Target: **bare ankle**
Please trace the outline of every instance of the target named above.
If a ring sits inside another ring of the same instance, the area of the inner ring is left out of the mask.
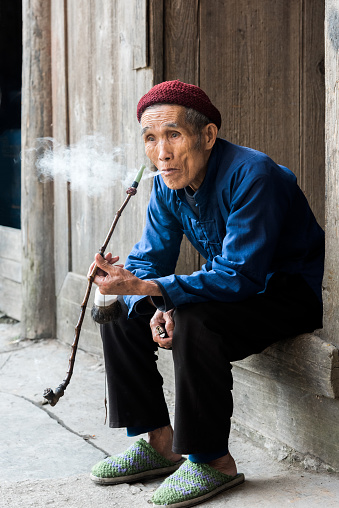
[[[208,463],[210,466],[225,474],[232,476],[235,476],[237,473],[237,469],[236,464],[232,456],[231,456],[229,452],[228,454],[223,456]]]
[[[176,462],[181,459],[181,455],[177,454],[172,451],[173,435],[173,430],[170,424],[169,426],[162,427],[148,433],[149,438],[148,442],[154,449],[164,457],[169,460]]]

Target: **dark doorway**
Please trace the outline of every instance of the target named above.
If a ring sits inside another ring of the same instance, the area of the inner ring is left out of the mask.
[[[16,228],[20,228],[21,179],[21,164],[20,160],[21,140],[21,81],[22,59],[22,11],[21,0],[1,0],[0,7],[0,134],[0,225]]]

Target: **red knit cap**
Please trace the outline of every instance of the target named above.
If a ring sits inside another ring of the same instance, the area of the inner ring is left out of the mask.
[[[151,90],[142,97],[139,102],[137,108],[137,116],[139,123],[143,113],[147,107],[160,103],[181,105],[195,110],[203,114],[220,129],[221,123],[221,116],[219,111],[211,102],[209,98],[203,90],[197,86],[185,83],[178,80],[174,80],[172,81],[166,81],[154,86]]]

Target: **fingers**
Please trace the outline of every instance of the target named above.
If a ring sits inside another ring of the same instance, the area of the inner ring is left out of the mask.
[[[119,256],[112,257],[114,256],[110,252],[105,255],[105,260],[111,264],[114,264],[119,267],[122,268],[125,266],[122,264],[115,264],[119,257]]]
[[[166,316],[166,330],[168,335],[171,336],[173,335],[173,333],[175,325],[173,318],[170,316]]]
[[[115,267],[124,268],[124,264],[114,264],[119,260],[119,256],[115,256],[113,257],[111,253],[109,253],[103,258],[98,252],[95,256],[95,263],[92,264],[91,267],[93,269],[94,264],[96,264],[98,268],[97,274],[100,276],[106,276],[108,272],[109,274],[110,272],[110,268]]]
[[[95,256],[95,261],[98,267],[107,272],[107,268],[108,268],[119,260],[119,256],[114,256],[113,257],[111,253],[108,253],[104,259],[101,255],[102,254],[97,253]]]
[[[164,313],[158,310],[157,310],[153,316],[150,322],[150,326],[152,333],[153,341],[157,343],[162,348],[168,349],[172,347],[172,339],[174,327],[174,322],[169,313]]]
[[[162,340],[164,339],[157,340],[153,339],[155,343],[156,341],[160,347],[164,349],[170,349],[172,346],[172,339],[166,339],[166,341]]]
[[[165,322],[162,311],[156,310],[150,321],[150,326],[152,330],[152,333],[157,333],[156,328],[159,324],[159,326],[163,326]]]
[[[113,260],[113,256],[111,252],[107,253],[105,256],[105,260],[111,264],[113,263],[112,258]]]
[[[153,341],[157,343],[158,343],[159,346],[163,348],[168,349],[172,347],[172,336],[168,336],[165,327],[158,325],[157,324],[156,329],[156,334],[153,334]]]

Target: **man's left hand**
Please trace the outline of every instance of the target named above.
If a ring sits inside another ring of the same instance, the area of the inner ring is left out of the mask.
[[[163,348],[168,349],[172,346],[173,333],[175,325],[173,317],[174,308],[166,312],[164,312],[157,310],[150,321],[150,325],[154,342],[157,342],[159,346]],[[159,329],[156,328],[160,326],[166,333],[168,337],[162,338],[159,333]]]

